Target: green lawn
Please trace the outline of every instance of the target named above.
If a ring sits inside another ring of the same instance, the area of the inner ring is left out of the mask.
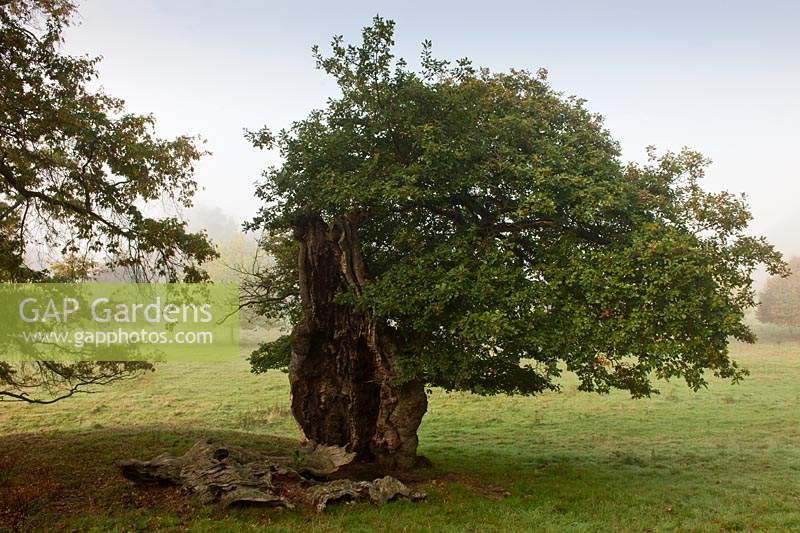
[[[233,443],[290,451],[299,437],[288,409],[287,376],[277,371],[261,377],[250,374],[246,362],[206,365],[163,365],[142,379],[46,407],[0,403],[0,528],[125,530],[173,528],[196,530],[310,530],[465,531],[510,530],[596,531],[613,530],[800,530],[800,342],[733,345],[732,352],[753,374],[738,386],[714,381],[709,389],[693,394],[681,383],[663,383],[661,395],[648,400],[632,400],[622,392],[604,396],[578,393],[574,379],[564,379],[563,391],[534,398],[483,397],[434,391],[421,430],[421,452],[434,462],[436,469],[419,476],[418,485],[430,495],[425,503],[395,502],[381,508],[363,504],[333,506],[323,514],[258,508],[226,510],[201,505],[178,489],[138,487],[121,478],[113,463],[130,457],[149,458],[165,450],[181,452],[203,436],[220,436]]]

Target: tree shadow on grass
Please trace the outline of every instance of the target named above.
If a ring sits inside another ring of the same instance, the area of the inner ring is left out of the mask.
[[[136,508],[158,510],[182,516],[189,516],[205,510],[193,499],[176,487],[138,486],[123,478],[117,465],[118,461],[131,458],[150,459],[164,452],[182,454],[197,441],[207,438],[221,439],[230,444],[245,446],[272,454],[291,454],[298,442],[290,439],[242,432],[179,428],[165,424],[130,428],[107,428],[73,431],[51,431],[0,435],[0,472],[0,532],[5,527],[12,529],[54,529],[71,517],[89,515],[108,516]]]
[[[179,488],[135,485],[122,477],[116,463],[127,458],[150,459],[166,451],[179,455],[201,439],[212,438],[274,454],[291,455],[299,443],[288,438],[226,430],[190,429],[167,425],[149,425],[130,428],[101,428],[85,430],[20,433],[0,436],[0,472],[0,528],[50,530],[82,523],[107,525],[119,517],[133,517],[145,527],[159,528],[165,519],[177,528],[200,519],[216,520],[228,517],[228,511],[216,506],[205,506]],[[432,512],[438,512],[462,498],[506,509],[507,513],[522,513],[527,509],[541,509],[548,514],[575,514],[579,516],[599,508],[623,508],[636,502],[666,508],[679,496],[707,483],[707,478],[693,466],[672,464],[670,458],[577,452],[573,454],[546,453],[536,448],[515,452],[463,443],[463,447],[431,447],[425,450],[435,466],[402,477],[432,494],[427,505]],[[275,511],[260,510],[243,515],[250,524],[265,524],[276,518]],[[698,457],[698,461],[711,461],[714,457]]]

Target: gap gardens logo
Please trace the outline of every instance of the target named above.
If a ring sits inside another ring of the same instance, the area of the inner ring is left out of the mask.
[[[73,284],[0,284],[0,322],[3,326],[0,336],[0,360],[51,360],[56,361],[101,360],[108,361],[149,359],[195,361],[218,361],[237,357],[239,353],[239,323],[238,286],[234,284],[166,284],[77,283]]]

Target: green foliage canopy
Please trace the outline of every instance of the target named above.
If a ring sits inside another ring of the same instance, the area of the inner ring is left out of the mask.
[[[692,389],[705,386],[704,370],[735,380],[744,374],[728,356],[728,339],[753,340],[742,313],[754,303],[750,275],[760,263],[776,274],[784,268],[780,255],[762,239],[745,234],[750,215],[742,196],[705,192],[698,184],[709,161],[694,151],[650,155],[648,165],[623,164],[617,143],[604,128],[602,118],[586,109],[583,100],[556,92],[547,82],[545,71],[494,73],[461,60],[453,64],[433,58],[429,41],[424,43],[419,73],[392,55],[393,22],[377,18],[364,31],[361,46],[345,45],[341,37],[334,38],[330,57],[315,50],[318,66],[337,80],[342,94],[277,136],[266,129],[248,134],[256,147],[279,149],[284,163],[266,171],[257,193],[265,205],[251,226],[265,229],[291,249],[291,231],[304,216],[318,215],[328,222],[344,215],[358,220],[359,238],[371,280],[363,295],[342,294],[341,299],[392,327],[400,343],[405,378],[421,377],[434,386],[485,393],[536,393],[552,388],[563,367],[577,373],[583,390],[605,392],[618,387],[638,397],[655,392],[650,379],[683,377]],[[284,338],[253,355],[255,369],[285,365],[288,342]],[[291,253],[271,270],[269,284],[286,289],[298,279]],[[275,292],[263,305],[292,319],[296,295]]]
[[[34,281],[47,276],[41,267],[25,260],[26,249],[38,246],[66,254],[106,255],[110,266],[130,268],[136,279],[201,280],[204,276],[198,265],[216,254],[204,235],[189,233],[178,216],[156,218],[145,215],[141,206],[157,199],[188,207],[196,187],[192,164],[204,154],[194,138],[159,139],[154,133],[154,117],[126,113],[123,101],[90,87],[96,78],[98,58],[74,57],[61,53],[62,31],[72,12],[72,3],[61,0],[26,0],[0,3],[0,252],[0,281]]]

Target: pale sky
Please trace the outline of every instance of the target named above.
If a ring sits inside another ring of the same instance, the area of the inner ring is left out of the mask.
[[[79,24],[67,32],[67,51],[104,56],[100,69],[102,86],[111,94],[126,99],[129,110],[156,115],[161,135],[200,134],[213,154],[198,165],[199,204],[218,207],[239,221],[251,217],[259,206],[252,187],[265,167],[278,161],[275,155],[252,149],[242,137],[242,129],[267,125],[275,131],[292,123],[336,94],[336,85],[315,69],[309,48],[316,43],[326,46],[333,34],[343,34],[349,42],[358,42],[361,29],[377,13],[396,21],[397,55],[416,60],[422,39],[432,39],[436,56],[448,59],[470,57],[476,65],[497,70],[546,67],[555,88],[587,99],[589,108],[604,115],[627,160],[642,161],[646,145],[675,150],[688,145],[714,159],[706,187],[747,193],[755,216],[753,231],[766,235],[787,252],[800,254],[800,164],[798,160],[800,136],[800,35],[800,1],[700,1],[452,2],[257,2],[253,0],[81,0]]]

